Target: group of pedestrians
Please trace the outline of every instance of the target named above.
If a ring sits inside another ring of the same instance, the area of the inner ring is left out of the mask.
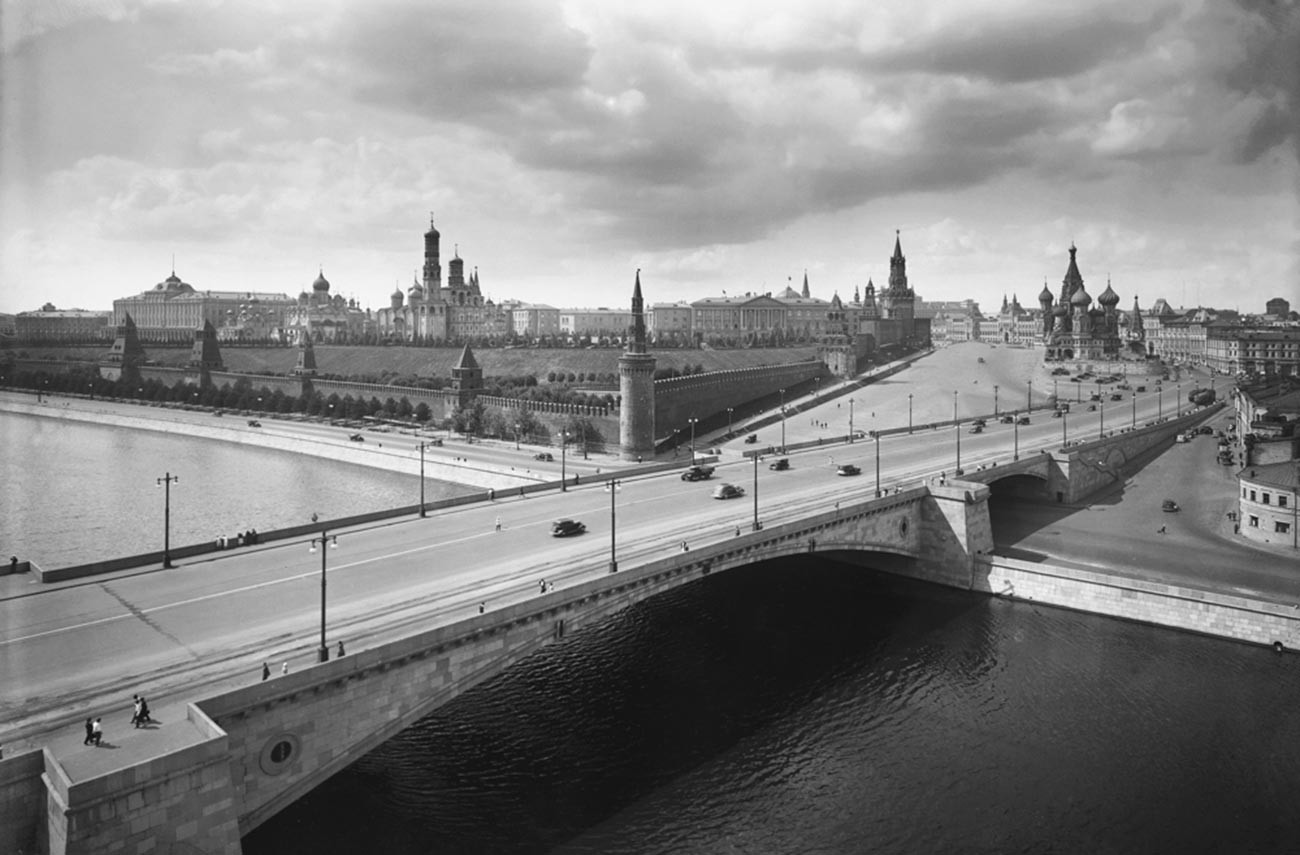
[[[132,726],[137,729],[147,724],[155,724],[156,722],[151,715],[147,701],[142,694],[133,694],[133,709],[131,720]],[[102,746],[103,730],[102,717],[88,717],[84,723],[85,734],[82,745]]]
[[[222,534],[216,540],[216,545],[218,549],[236,548],[248,545],[253,545],[259,542],[259,534],[256,529],[250,529],[244,532],[241,532],[232,537]]]

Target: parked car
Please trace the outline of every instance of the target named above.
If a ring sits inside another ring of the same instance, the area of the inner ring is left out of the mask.
[[[1015,417],[1009,414],[1008,415],[1002,416],[999,421],[1004,424],[1013,424],[1015,421]]]
[[[576,535],[584,533],[587,530],[585,524],[579,521],[565,518],[553,521],[551,531],[553,537],[564,537]]]
[[[357,442],[364,442],[365,440],[364,436],[359,433],[354,433],[349,436],[350,441]]]
[[[1167,512],[1178,512],[1180,509],[1179,505],[1172,499],[1165,499],[1162,503],[1162,511]]]
[[[1140,385],[1138,386],[1137,386],[1135,391],[1138,392],[1146,392],[1146,386],[1144,385]]]
[[[837,472],[837,476],[854,476],[859,475],[861,471],[860,468],[852,464],[845,464],[838,467]]]
[[[780,458],[769,464],[769,469],[776,471],[786,471],[790,469],[790,466],[788,458]]]
[[[1029,415],[1021,415],[1017,420],[1018,425],[1029,425],[1031,422]]]
[[[744,489],[738,486],[728,483],[721,483],[714,489],[713,496],[714,499],[729,499],[742,497],[745,493]]]
[[[248,426],[256,428],[260,428],[262,426],[259,420],[254,419],[248,421]]]
[[[553,462],[554,458],[552,453],[548,452],[539,452],[533,455],[533,459],[546,462]]]
[[[696,464],[690,467],[681,473],[681,480],[686,481],[692,481],[705,480],[711,477],[714,471],[713,467]]]
[[[1114,393],[1110,395],[1110,401],[1123,401],[1123,395],[1118,393]]]
[[[744,441],[747,444],[753,444],[757,443],[758,439],[757,434],[749,434]]]
[[[1201,425],[1199,429],[1199,433],[1205,435],[1212,435],[1214,431],[1213,427],[1209,425]]]
[[[977,424],[972,425],[968,432],[972,434],[977,434],[982,433],[984,429],[983,425]]]

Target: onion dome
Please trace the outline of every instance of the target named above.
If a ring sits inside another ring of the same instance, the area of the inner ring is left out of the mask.
[[[330,284],[323,275],[323,267],[320,273],[312,285],[313,290],[317,292],[326,292],[330,289]]]
[[[1052,314],[1056,317],[1063,317],[1068,314],[1069,309],[1066,303],[1059,303],[1052,310]]]
[[[1092,302],[1092,298],[1081,285],[1070,298],[1071,305],[1078,307],[1088,307]]]
[[[310,297],[307,291],[302,291],[298,296],[298,303],[305,303],[309,301]]]
[[[1047,306],[1051,304],[1053,300],[1053,295],[1045,283],[1043,289],[1038,296],[1038,300],[1042,305]]]
[[[1120,299],[1112,289],[1108,279],[1107,289],[1098,297],[1098,304],[1108,309],[1114,307],[1118,303]]]

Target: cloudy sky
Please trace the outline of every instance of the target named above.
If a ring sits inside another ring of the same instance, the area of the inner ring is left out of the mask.
[[[57,307],[105,308],[176,273],[198,288],[299,293],[323,270],[336,291],[378,308],[419,269],[430,210],[443,236],[444,264],[456,248],[490,295],[567,306],[625,304],[638,267],[650,302],[779,289],[807,274],[816,297],[887,279],[895,229],[899,229],[912,284],[923,299],[973,298],[994,309],[1005,292],[1032,304],[1045,281],[1058,292],[1072,241],[1089,291],[1098,295],[1109,277],[1121,299],[1259,310],[1272,295],[1300,301],[1300,0],[1104,0],[1075,4],[1022,0],[827,0],[718,2],[563,0],[0,0],[0,312]]]

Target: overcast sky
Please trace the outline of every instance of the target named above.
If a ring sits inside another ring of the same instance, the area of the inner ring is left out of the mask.
[[[1300,300],[1300,0],[1126,0],[1078,3],[839,0],[680,2],[433,0],[194,0],[1,0],[0,312],[56,306],[110,309],[112,299],[148,289],[174,271],[197,288],[299,293],[323,270],[335,291],[378,309],[419,270],[430,210],[443,236],[443,272],[456,247],[489,296],[568,306],[625,305],[638,267],[648,302],[777,290],[807,274],[815,297],[849,296],[870,277],[881,285],[899,228],[912,286],[924,300],[973,298],[994,310],[1005,292],[1033,305],[1045,282],[1058,293],[1073,241],[1085,283],[1095,297],[1111,280],[1124,308],[1156,300],[1259,311],[1271,296]]]

